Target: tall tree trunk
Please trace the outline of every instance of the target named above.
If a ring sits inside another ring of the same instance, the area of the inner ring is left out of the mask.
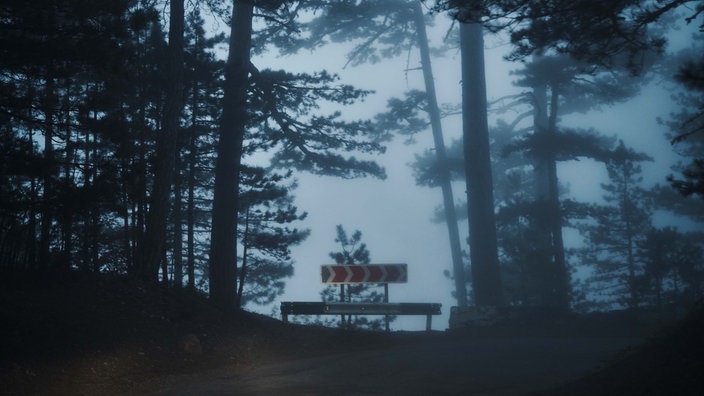
[[[174,287],[181,288],[183,284],[183,242],[182,219],[182,202],[181,179],[181,171],[180,146],[175,151],[175,169],[176,175],[174,186],[173,225],[173,267]]]
[[[168,285],[169,281],[169,269],[166,251],[166,249],[162,249],[161,251],[162,255],[160,260],[159,262],[161,266],[161,272],[162,276],[161,281],[164,285]]]
[[[569,309],[569,278],[567,270],[562,232],[562,224],[563,218],[560,205],[559,194],[559,188],[557,172],[557,160],[555,151],[552,147],[549,151],[548,161],[549,217],[550,221],[552,256],[552,267],[549,273],[549,280],[551,296],[551,304],[559,313],[567,313]],[[557,118],[559,95],[559,87],[555,82],[551,88],[550,113],[548,131],[550,138],[548,141],[555,141],[557,130]]]
[[[197,144],[198,138],[197,136],[198,130],[197,126],[199,117],[199,87],[197,79],[194,77],[191,86],[191,121],[188,146],[188,160],[187,203],[186,213],[187,231],[187,286],[190,291],[195,291],[195,195],[196,171],[198,159]]]
[[[439,107],[437,101],[424,16],[420,1],[414,1],[415,23],[417,34],[417,39],[420,50],[421,60],[428,104],[428,112],[430,119],[437,161],[439,165],[438,171],[443,198],[444,209],[450,244],[457,302],[458,306],[467,306],[467,297],[466,280],[462,255],[455,205],[451,183],[450,173],[447,166],[447,157],[443,134]]]
[[[91,267],[94,272],[100,272],[100,263],[99,259],[101,226],[100,221],[100,208],[99,197],[93,196],[94,201],[90,205],[89,231],[85,237],[90,238],[90,259]],[[92,152],[93,164],[91,168],[91,178],[94,186],[98,183],[98,162],[100,157],[98,151],[98,140],[99,142],[97,131],[93,131],[92,148]]]
[[[626,256],[628,275],[627,281],[629,297],[628,301],[629,309],[634,310],[638,309],[639,305],[639,294],[637,288],[636,266],[635,257],[635,237],[636,231],[632,220],[633,218],[632,206],[628,201],[629,196],[632,194],[633,188],[629,182],[633,176],[626,167],[624,169],[623,185],[622,189],[623,193],[622,201],[620,205],[623,218],[624,218],[626,239]]]
[[[137,185],[136,192],[137,195],[135,205],[133,208],[132,247],[132,254],[134,266],[131,275],[138,276],[140,271],[139,266],[138,250],[141,242],[140,238],[144,231],[145,216],[147,199],[146,194],[147,185],[146,178],[147,169],[146,162],[146,108],[145,93],[143,89],[140,98],[140,113],[138,129],[139,133],[139,155],[136,166],[137,170],[136,175],[137,179],[136,184]]]
[[[132,253],[130,233],[130,219],[129,210],[130,202],[128,190],[128,183],[124,180],[121,184],[121,194],[124,207],[121,210],[123,225],[122,224],[123,232],[123,246],[124,262],[128,273],[131,273],[133,264],[132,259]],[[127,161],[122,161],[122,165],[123,169],[127,169]]]
[[[534,134],[544,134],[548,133],[549,126],[548,111],[547,86],[544,82],[533,85],[533,94],[534,104],[533,118]],[[541,151],[535,154],[533,159],[534,173],[534,193],[536,201],[540,201],[547,200],[549,195],[548,178],[548,168],[546,155],[540,155],[544,153]],[[534,56],[534,61],[537,59]],[[541,148],[543,150],[547,148]]]
[[[74,188],[72,174],[71,175],[74,158],[73,142],[72,142],[70,93],[71,89],[71,80],[67,78],[65,89],[66,90],[64,102],[65,143],[64,186],[64,194],[71,194]],[[63,201],[64,203],[61,215],[62,243],[62,251],[61,264],[64,270],[68,270],[71,268],[73,245],[73,225],[75,205],[65,195]]]
[[[531,225],[538,244],[532,248],[536,250],[533,255],[534,261],[530,264],[531,280],[536,282],[536,304],[546,306],[550,304],[550,284],[549,279],[552,266],[552,233],[549,218],[549,199],[550,195],[549,180],[549,156],[547,147],[541,147],[535,149],[532,158],[534,170],[533,180],[536,209],[536,214]],[[545,136],[549,130],[547,84],[541,81],[533,86],[534,111],[533,116],[534,133],[538,136]],[[548,141],[547,137],[540,141]]]
[[[89,251],[91,234],[90,225],[90,217],[91,207],[89,206],[82,211],[81,215],[83,222],[83,231],[81,247],[81,259],[79,267],[82,270],[87,272],[90,268],[90,253]],[[84,182],[83,186],[85,191],[91,191],[92,179],[92,168],[90,165],[91,158],[90,143],[90,131],[86,131],[83,143],[84,145],[84,159],[85,165],[82,170]],[[92,121],[96,122],[97,111],[93,110],[92,113]]]
[[[183,43],[184,21],[184,0],[170,0],[169,41],[168,50],[169,56],[167,70],[169,77],[166,89],[166,102],[163,115],[162,130],[157,139],[156,160],[153,185],[149,208],[146,220],[146,227],[138,247],[138,271],[141,278],[151,281],[157,281],[159,264],[166,247],[166,227],[169,208],[170,191],[174,175],[174,166],[178,132],[182,112],[183,82]]]
[[[563,239],[562,234],[562,216],[559,197],[559,183],[557,173],[557,160],[554,146],[546,144],[542,147],[537,148],[534,158],[535,175],[534,173],[535,199],[541,209],[540,218],[536,220],[537,231],[541,234],[541,245],[536,247],[539,251],[536,265],[540,266],[537,272],[541,292],[539,305],[555,308],[558,312],[565,313],[569,308],[569,278],[567,273]],[[550,100],[548,105],[548,83],[537,84],[533,87],[534,103],[534,133],[544,136],[539,142],[554,142],[557,131],[557,117],[559,106],[559,85],[553,81],[550,85]],[[538,59],[539,55],[534,57],[534,61]]]
[[[470,254],[472,270],[474,301],[477,306],[504,306],[504,301],[498,255],[494,208],[493,189],[489,146],[483,36],[483,27],[478,16],[473,23],[460,23],[461,58],[462,62],[463,133],[468,206]]]
[[[210,279],[210,298],[218,305],[226,309],[234,308],[236,295],[237,237],[237,220],[239,200],[239,186],[241,158],[247,115],[246,103],[249,77],[253,6],[253,1],[235,1],[233,9],[229,50],[225,73],[224,93],[215,172],[209,271]]]
[[[36,256],[37,246],[36,230],[37,226],[36,217],[37,216],[36,209],[38,201],[37,186],[36,178],[33,175],[30,180],[30,193],[29,195],[30,207],[28,211],[28,229],[26,246],[27,250],[25,266],[22,270],[35,270],[37,262],[37,254]],[[32,153],[34,150],[34,136],[33,129],[30,125],[29,132],[29,142]]]
[[[245,221],[245,226],[243,238],[242,238],[244,242],[243,245],[242,264],[239,271],[239,282],[237,290],[236,301],[236,307],[241,308],[242,306],[242,301],[243,291],[247,273],[247,266],[248,248],[249,224],[250,208],[249,204],[246,210]]]
[[[554,213],[552,206],[552,185],[551,181],[554,158],[553,149],[545,145],[535,148],[533,157],[534,175],[534,191],[536,207],[536,215],[532,224],[538,243],[535,247],[534,261],[531,268],[537,288],[536,303],[541,306],[549,306],[554,304],[554,283],[552,279],[554,267],[553,224],[552,217]],[[533,86],[534,110],[534,133],[542,138],[538,141],[545,142],[550,142],[551,131],[547,83],[541,82]],[[538,60],[540,56],[535,56],[534,61]]]
[[[53,220],[53,205],[52,201],[54,172],[55,166],[53,138],[54,132],[54,126],[53,121],[56,104],[56,99],[54,89],[54,81],[52,77],[48,77],[46,81],[44,104],[42,103],[45,118],[44,123],[44,155],[45,163],[43,171],[41,213],[39,252],[39,258],[38,269],[45,270],[49,268],[50,260],[51,232]]]
[[[188,178],[187,207],[187,260],[187,284],[189,290],[195,291],[195,200],[195,177],[197,161],[196,146],[196,118],[195,114],[197,106],[193,105],[193,114],[193,130],[190,137],[189,148],[189,155],[188,159],[189,163]],[[196,96],[197,87],[192,95]],[[196,103],[194,98],[194,104]]]

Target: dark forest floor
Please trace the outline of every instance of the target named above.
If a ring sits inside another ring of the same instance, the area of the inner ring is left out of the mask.
[[[404,333],[352,332],[314,326],[286,325],[275,319],[246,312],[226,314],[210,305],[202,296],[164,288],[149,288],[142,284],[117,277],[73,274],[63,278],[1,285],[0,293],[0,395],[95,395],[146,394],[158,390],[168,378],[182,379],[227,367],[229,371],[246,370],[263,364],[370,348],[383,348],[397,343],[418,342],[434,337],[477,337],[515,335],[517,328],[489,329],[461,332]],[[603,369],[554,391],[548,395],[655,395],[698,394],[704,387],[704,311],[699,307],[686,320],[658,331],[641,347],[624,354]],[[520,336],[545,335],[568,336],[570,332],[624,333],[637,330],[611,327],[602,318],[590,323],[583,320],[571,326],[567,324],[523,327]]]

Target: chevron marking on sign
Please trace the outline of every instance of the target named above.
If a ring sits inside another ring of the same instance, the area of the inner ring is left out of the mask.
[[[321,279],[323,283],[334,284],[365,283],[407,283],[407,264],[377,264],[355,265],[330,264],[321,266]]]

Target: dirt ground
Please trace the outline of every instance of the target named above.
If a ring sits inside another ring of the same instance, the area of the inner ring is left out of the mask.
[[[444,394],[462,394],[468,380],[458,371],[472,362],[453,360],[447,356],[473,356],[469,353],[450,355],[464,346],[475,352],[482,348],[499,359],[510,360],[509,352],[524,349],[527,357],[521,363],[528,373],[536,366],[531,354],[543,355],[552,349],[557,359],[567,339],[645,340],[640,346],[630,343],[605,345],[604,354],[597,354],[594,345],[583,348],[585,358],[579,372],[589,374],[567,383],[561,381],[576,373],[567,371],[564,377],[554,378],[550,391],[541,386],[514,385],[510,394],[526,394],[538,391],[546,396],[569,395],[697,395],[704,386],[704,315],[701,308],[694,310],[686,320],[661,329],[628,325],[623,319],[596,317],[556,323],[535,323],[452,332],[412,333],[354,332],[311,326],[284,324],[278,320],[246,312],[224,313],[210,306],[204,298],[184,291],[150,288],[117,276],[73,275],[47,280],[4,284],[0,290],[0,393],[10,395],[162,395],[182,393],[195,384],[202,384],[200,394],[311,394],[340,393],[333,382],[317,381],[325,387],[319,393],[286,385],[286,381],[309,382],[330,377],[331,362],[349,361],[350,366],[340,366],[343,372],[356,371],[352,376],[372,375],[376,371],[367,362],[375,359],[385,366],[409,366],[397,379],[384,371],[377,374],[379,381],[408,383],[414,377],[415,362],[427,362],[436,368],[427,383],[457,383],[445,389]],[[418,394],[410,391],[394,393],[394,386],[350,394]],[[257,392],[255,386],[275,380],[283,385],[268,392]],[[436,363],[426,358],[428,351],[442,351]],[[241,392],[215,392],[220,383]],[[474,362],[479,368],[486,366],[480,359]],[[608,361],[593,361],[610,355]]]
[[[604,337],[500,337],[483,338],[438,336],[410,342],[398,343],[389,347],[332,354],[319,357],[264,364],[253,369],[237,372],[220,371],[208,377],[192,378],[184,382],[168,384],[152,396],[229,395],[247,396],[266,395],[460,395],[505,396],[523,395],[552,388],[564,381],[584,374],[618,351],[636,344],[637,340],[632,338]]]

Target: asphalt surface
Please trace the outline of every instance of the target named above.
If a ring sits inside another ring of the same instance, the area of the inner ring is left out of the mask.
[[[559,384],[586,374],[607,363],[619,353],[639,343],[642,339],[611,337],[548,338],[544,337],[510,338],[504,337],[490,338],[435,337],[421,342],[408,342],[376,350],[367,350],[270,364],[249,370],[230,373],[226,370],[179,384],[153,394],[154,396],[173,395],[383,395],[473,395],[490,396],[525,395],[554,387]]]

